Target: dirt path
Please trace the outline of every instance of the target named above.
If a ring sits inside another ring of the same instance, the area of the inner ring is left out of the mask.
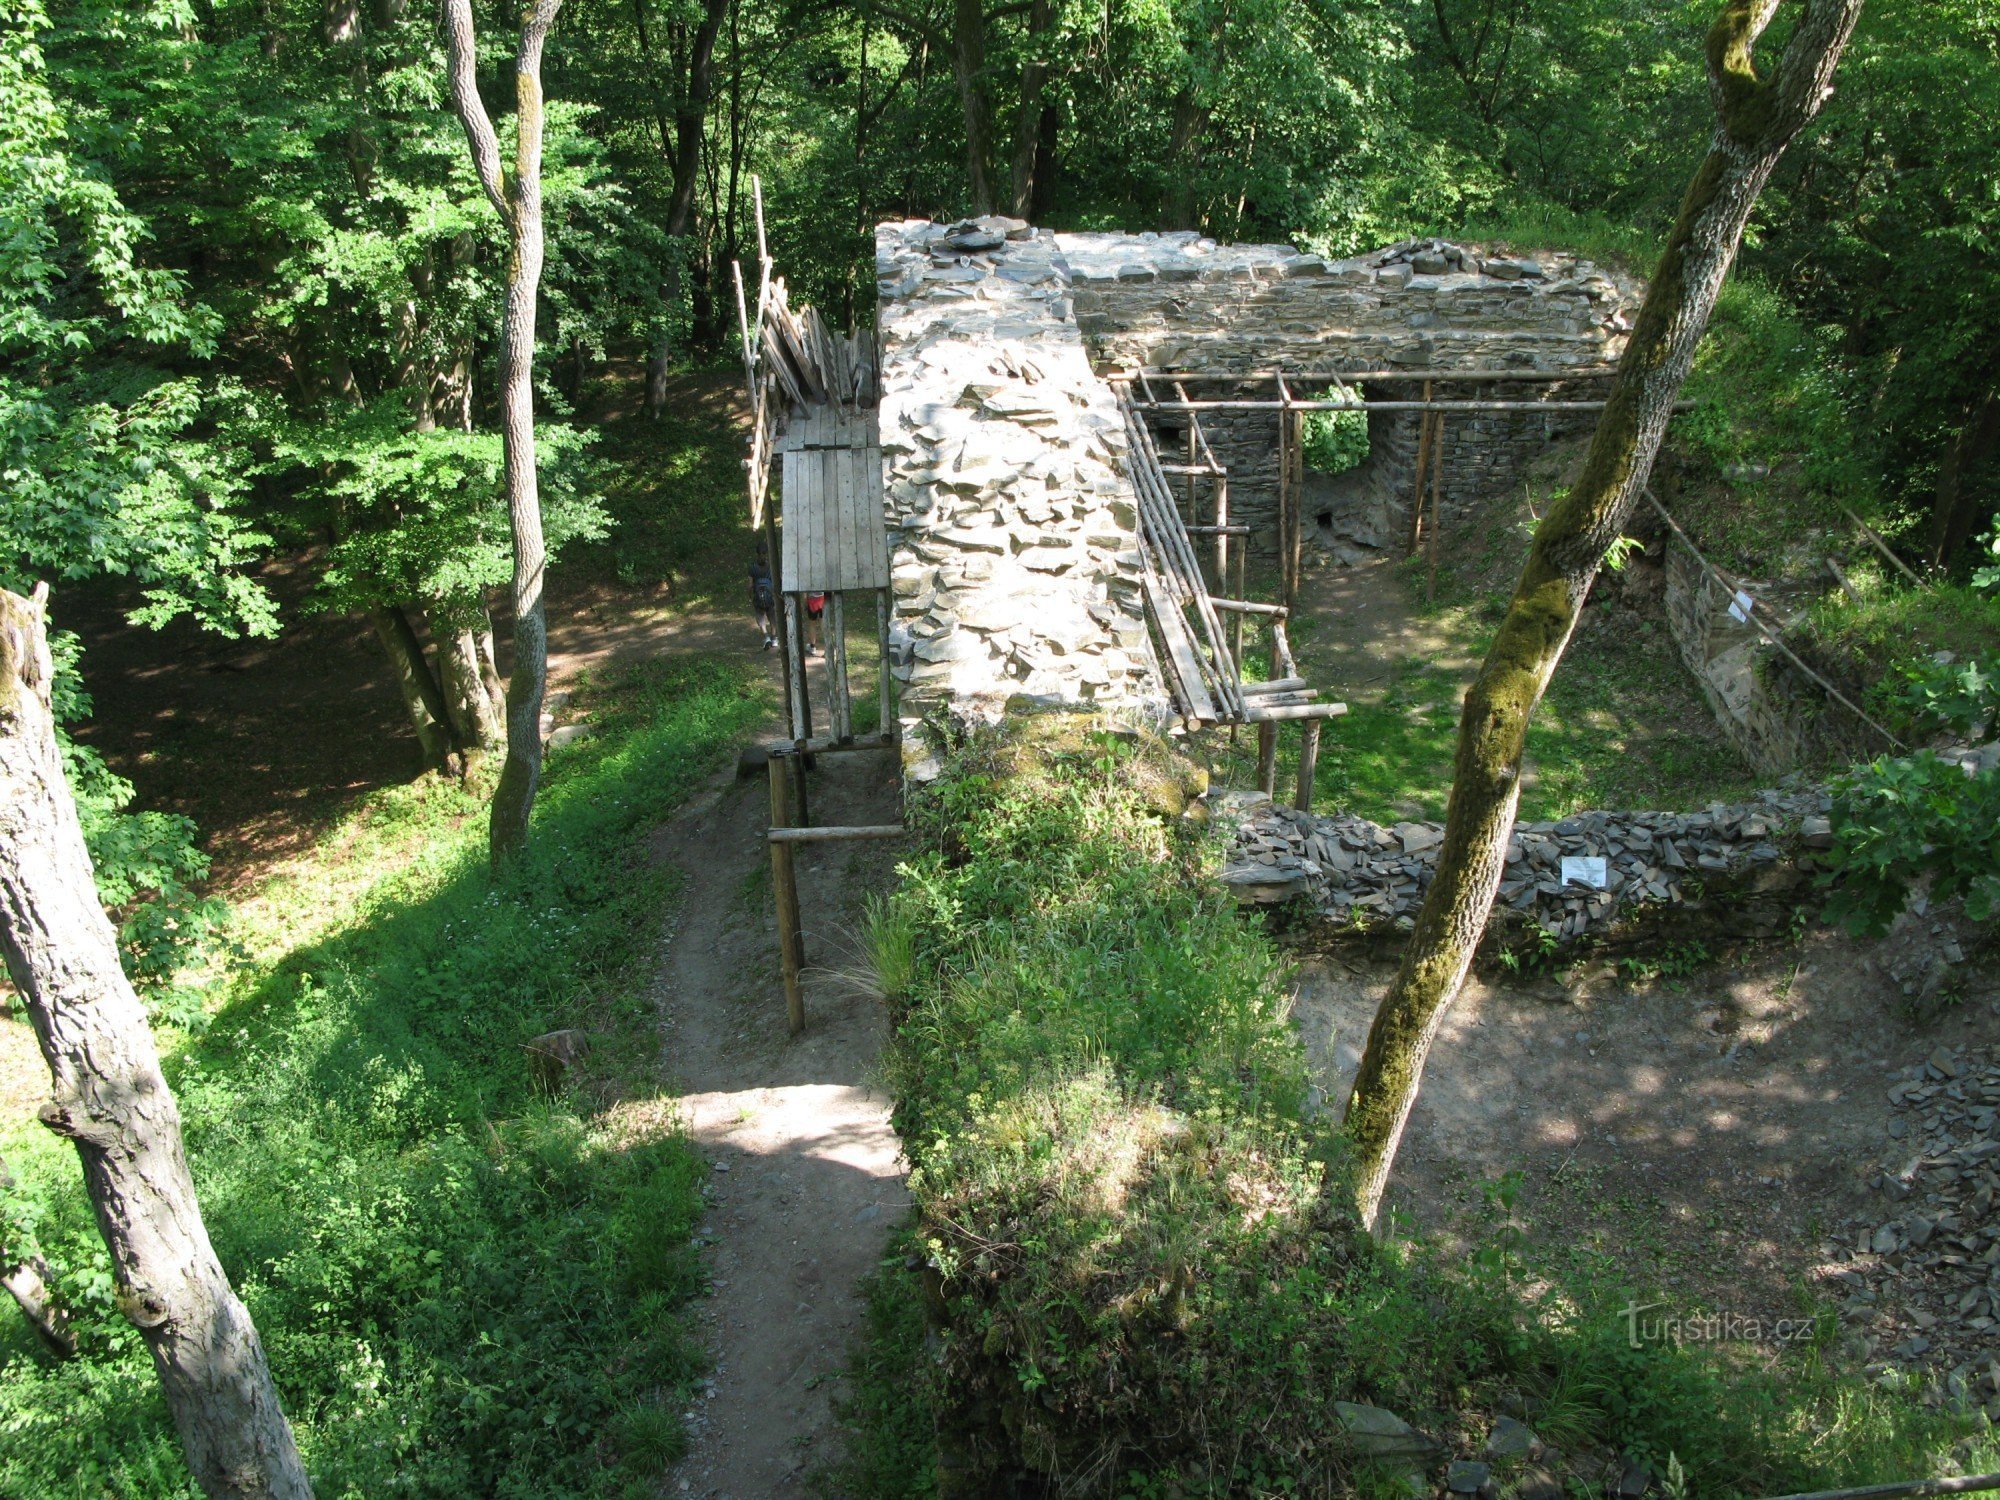
[[[1515,1215],[1531,1243],[1550,1255],[1597,1256],[1624,1285],[1649,1286],[1703,1308],[1774,1317],[1797,1311],[1802,1288],[1822,1297],[1841,1295],[1855,1233],[1900,1211],[1869,1184],[1909,1156],[1885,1090],[1942,1049],[1955,1056],[2000,1042],[2000,983],[1968,965],[1963,998],[1932,1016],[1912,1015],[1882,972],[1882,948],[1820,930],[1798,943],[1749,949],[1680,976],[1635,980],[1598,964],[1579,979],[1471,980],[1443,1023],[1390,1185],[1389,1205],[1448,1241],[1489,1234],[1495,1217],[1482,1188],[1509,1172],[1522,1173]],[[1334,956],[1305,963],[1295,1013],[1325,1099],[1340,1109],[1392,967]],[[1875,1351],[1859,1345],[1846,1353],[1858,1363]]]
[[[808,953],[807,1030],[796,1040],[785,1034],[763,836],[769,813],[761,777],[720,788],[659,832],[655,852],[681,866],[690,880],[658,985],[666,1081],[679,1094],[690,1137],[714,1165],[708,1235],[713,1291],[702,1312],[716,1368],[692,1420],[694,1449],[669,1478],[673,1493],[738,1500],[803,1495],[806,1471],[829,1456],[832,1387],[862,1323],[858,1283],[873,1270],[907,1205],[900,1151],[875,1069],[884,1034],[879,1002],[839,969],[859,966],[857,932],[864,893],[887,887],[896,853],[885,844],[807,846],[800,859],[802,916]],[[809,784],[814,822],[879,823],[898,817],[897,765],[893,755],[860,753],[821,757]]]

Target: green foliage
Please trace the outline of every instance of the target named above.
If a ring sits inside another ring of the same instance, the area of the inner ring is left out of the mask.
[[[255,1318],[321,1496],[593,1496],[646,1492],[682,1442],[677,1415],[701,1364],[684,1309],[702,1282],[690,1235],[701,1209],[702,1161],[676,1137],[595,1118],[581,1093],[544,1097],[530,1083],[519,1044],[554,1026],[585,1026],[596,1044],[587,1066],[651,1078],[655,1019],[641,979],[674,877],[647,857],[643,837],[769,708],[736,667],[652,664],[587,691],[596,735],[552,760],[524,866],[497,887],[486,878],[482,790],[435,778],[375,795],[315,858],[246,907],[233,935],[254,953],[207,1030],[169,1059],[209,1233]],[[0,1494],[191,1497],[147,1355],[110,1302],[108,1271],[70,1149],[28,1124],[0,1146],[20,1177],[61,1294],[77,1311],[83,1356],[59,1367],[36,1361],[19,1318],[0,1325]],[[344,878],[353,898],[328,901]]]
[[[1812,646],[1832,660],[1841,676],[1873,684],[1894,664],[1906,661],[1914,644],[1930,653],[1942,652],[1965,659],[1989,659],[2000,650],[2000,597],[1963,583],[1937,582],[1910,588],[1878,569],[1858,569],[1849,576],[1859,598],[1851,599],[1845,591],[1831,591],[1808,612]]]
[[[1973,587],[1983,591],[2000,591],[2000,522],[1996,524],[1983,543],[1983,549],[1987,555],[1994,559],[1993,564],[1976,568],[1971,580]]]
[[[2000,706],[2000,657],[1961,661],[1947,653],[1896,663],[1876,686],[1875,697],[1901,729],[1923,734],[1943,729],[1962,736],[1979,737],[1992,729]]]
[[[1680,944],[1669,945],[1658,953],[1625,957],[1619,960],[1618,968],[1628,976],[1642,980],[1683,978],[1698,972],[1715,960],[1705,944],[1696,940]]]
[[[1301,420],[1301,451],[1306,468],[1325,474],[1338,474],[1358,467],[1367,459],[1369,448],[1367,412],[1318,410],[1306,413]],[[1336,389],[1313,399],[1339,399],[1349,393]]]
[[[1830,917],[1857,934],[1885,932],[1915,890],[1927,879],[1932,900],[1963,898],[1968,916],[1978,922],[2000,913],[2000,773],[1989,768],[1975,776],[1925,750],[1909,757],[1878,759],[1836,780],[1832,820],[1835,843],[1828,860],[1834,887],[1828,908]]]
[[[272,472],[300,470],[315,476],[299,493],[337,519],[334,541],[325,553],[317,600],[326,610],[355,611],[420,599],[444,619],[483,624],[486,592],[512,577],[511,532],[502,481],[502,442],[498,433],[449,429],[414,432],[398,403],[385,401],[330,421],[280,423],[269,429]],[[545,542],[552,560],[572,541],[602,541],[608,527],[602,500],[584,489],[596,478],[586,454],[590,436],[566,425],[537,424],[538,476]]]

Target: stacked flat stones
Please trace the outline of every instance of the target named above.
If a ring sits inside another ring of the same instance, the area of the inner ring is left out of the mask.
[[[899,682],[908,774],[922,780],[935,771],[919,725],[940,709],[960,719],[996,719],[1017,694],[1046,704],[1123,706],[1145,714],[1164,714],[1165,701],[1143,617],[1136,500],[1124,470],[1125,436],[1114,393],[1092,370],[1070,307],[1068,280],[1052,235],[1013,220],[990,217],[947,226],[919,220],[878,226],[881,362],[880,432],[885,457],[894,601],[890,664]]]
[[[1510,842],[1495,912],[1505,920],[1530,922],[1559,938],[1570,941],[1607,928],[1637,905],[1684,903],[1693,893],[1691,882],[1731,881],[1762,869],[1805,863],[1831,842],[1827,797],[1818,791],[1767,791],[1754,801],[1693,812],[1587,812],[1557,821],[1519,824]],[[1316,816],[1274,803],[1260,794],[1233,793],[1218,799],[1236,821],[1222,882],[1244,904],[1270,904],[1300,897],[1337,923],[1408,931],[1433,876],[1443,825],[1422,821],[1386,826],[1353,816]],[[1603,889],[1561,881],[1564,856],[1605,858],[1607,879]]]
[[[1959,1406],[1981,1405],[2000,1420],[2000,1214],[2000,1053],[1940,1047],[1925,1062],[1912,1066],[1886,1092],[1892,1109],[1886,1158],[1868,1182],[1893,1208],[1868,1218],[1849,1220],[1844,1241],[1824,1246],[1831,1260],[1826,1288],[1843,1298],[1840,1316],[1872,1373],[1894,1366],[1925,1369],[1937,1376],[1938,1394]],[[1935,949],[1946,966],[1965,962],[1956,939],[1946,934]]]
[[[1223,245],[1190,232],[1158,234],[1080,233],[1055,236],[1073,284],[1077,319],[1100,359],[1109,364],[1210,370],[1512,367],[1552,371],[1616,361],[1643,293],[1636,282],[1565,253],[1520,260],[1438,240],[1408,241],[1362,256],[1335,260],[1276,245]]]

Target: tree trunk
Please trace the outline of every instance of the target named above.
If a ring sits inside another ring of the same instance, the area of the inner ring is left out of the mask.
[[[981,0],[953,0],[952,59],[965,130],[967,182],[974,216],[993,214],[996,200],[991,173],[992,137],[991,108],[987,93],[985,19]]]
[[[688,55],[687,76],[678,97],[674,118],[674,149],[672,163],[672,184],[665,226],[668,235],[683,236],[689,232],[699,179],[700,156],[709,106],[713,99],[713,56],[720,29],[728,11],[729,0],[706,0]]]
[[[396,675],[398,688],[422,751],[425,768],[460,773],[458,747],[450,726],[450,714],[442,691],[407,614],[398,607],[370,609],[369,619]]]
[[[1932,516],[1931,539],[1931,563],[1944,567],[1975,537],[1981,519],[1978,488],[1975,481],[1980,469],[1989,463],[2000,446],[2000,396],[1989,392],[1968,417],[1941,464]]]
[[[1054,18],[1053,0],[1031,0],[1027,30],[1027,57],[1022,69],[1011,164],[1011,215],[1030,220],[1036,201],[1036,170],[1042,154],[1042,135],[1045,115],[1043,97],[1049,67],[1043,52]]]
[[[1669,417],[1757,196],[1788,142],[1814,117],[1830,92],[1833,71],[1860,11],[1862,0],[1808,0],[1773,77],[1759,79],[1752,64],[1755,41],[1777,8],[1777,0],[1729,0],[1707,39],[1707,61],[1719,122],[1709,151],[1688,190],[1618,370],[1578,481],[1539,525],[1520,580],[1462,711],[1454,777],[1435,874],[1397,974],[1371,1028],[1345,1117],[1357,1170],[1356,1193],[1361,1218],[1372,1227],[1438,1026],[1463,981],[1490,914],[1519,797],[1521,761],[1528,723],[1569,639],[1575,620],[1609,545],[1619,536],[1644,488]]]
[[[434,615],[433,620],[440,681],[455,740],[470,763],[479,756],[503,748],[506,739],[503,695],[490,694],[480,655],[477,633],[469,628],[453,632],[441,626]]]
[[[75,1355],[75,1341],[69,1330],[69,1313],[51,1300],[48,1288],[49,1266],[30,1233],[25,1230],[11,1241],[0,1237],[0,1283],[11,1294],[46,1350],[53,1356],[66,1359]],[[4,1159],[0,1157],[0,1197],[12,1191],[16,1185]]]
[[[50,702],[51,668],[43,612],[46,590],[30,601],[0,590],[0,936],[10,976],[24,1000],[54,1087],[39,1117],[76,1146],[96,1218],[116,1271],[118,1303],[148,1345],[194,1477],[209,1496],[309,1500],[310,1489],[251,1318],[231,1288],[207,1237],[183,1149],[178,1110],[160,1067],[144,1010],[120,964],[114,929],[100,906],[76,808],[63,776]]]
[[[470,0],[446,0],[444,11],[451,93],[483,187],[510,233],[510,255],[499,363],[504,464],[513,542],[513,668],[506,701],[507,754],[491,811],[490,848],[496,869],[524,850],[543,757],[539,728],[546,673],[546,622],[543,599],[545,556],[536,471],[532,367],[537,297],[544,249],[540,171],[544,118],[540,70],[543,47],[561,0],[532,0],[524,13],[515,69],[517,138],[512,175],[503,172],[497,137],[477,90],[475,37]]]

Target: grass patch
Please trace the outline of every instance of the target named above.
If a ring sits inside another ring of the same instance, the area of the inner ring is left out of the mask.
[[[678,1414],[702,1360],[684,1311],[702,1282],[691,1239],[705,1169],[656,1108],[614,1102],[650,1087],[653,1017],[642,987],[676,876],[648,859],[643,838],[769,710],[765,691],[734,664],[649,664],[583,688],[595,736],[551,757],[526,862],[498,885],[486,877],[483,792],[432,779],[370,796],[312,855],[238,911],[234,936],[248,953],[200,1035],[166,1039],[206,1224],[256,1322],[321,1497],[652,1495],[660,1466],[683,1444]],[[0,1320],[0,1494],[45,1497],[193,1497],[149,1361],[133,1330],[113,1311],[108,1267],[69,1148],[23,1122],[1,1142],[81,1330],[82,1358],[57,1367],[37,1358],[19,1319]],[[549,1098],[531,1084],[520,1043],[559,1025],[587,1028],[596,1044],[571,1089]]]
[[[1555,819],[1586,808],[1689,809],[1745,795],[1755,784],[1751,770],[1713,727],[1713,719],[1658,612],[1589,607],[1529,728],[1521,820]],[[1513,525],[1512,507],[1499,503],[1481,538],[1471,539],[1461,568],[1441,568],[1437,604],[1423,606],[1420,564],[1399,571],[1394,583],[1439,642],[1434,655],[1401,661],[1386,684],[1347,684],[1348,662],[1317,621],[1301,618],[1290,633],[1305,676],[1349,701],[1350,713],[1325,725],[1315,780],[1315,810],[1358,814],[1383,822],[1442,818],[1451,785],[1461,702],[1503,613],[1527,530]],[[1245,785],[1254,773],[1255,736],[1245,734],[1233,751],[1216,736],[1219,772]],[[1295,786],[1298,735],[1280,731],[1280,787]]]
[[[1965,585],[1938,583],[1922,588],[1907,587],[1884,578],[1880,570],[1869,569],[1849,576],[1861,598],[1856,601],[1840,590],[1823,597],[1807,613],[1813,650],[1846,681],[1872,685],[1890,665],[1926,658],[1939,651],[1949,651],[1961,662],[2000,654],[2000,591],[1981,591]]]
[[[889,1059],[912,1177],[931,1331],[930,1379],[915,1380],[919,1343],[906,1303],[878,1321],[862,1365],[855,1461],[889,1466],[870,1493],[915,1494],[934,1467],[968,1493],[1037,1491],[1059,1478],[1066,1493],[1122,1496],[1344,1494],[1363,1482],[1341,1437],[1334,1401],[1375,1401],[1474,1449],[1493,1410],[1512,1401],[1570,1453],[1628,1451],[1665,1473],[1671,1456],[1694,1494],[1768,1493],[1924,1471],[1972,1426],[1830,1374],[1812,1352],[1782,1370],[1740,1370],[1689,1347],[1629,1344],[1620,1311],[1631,1291],[1604,1267],[1581,1266],[1554,1280],[1521,1260],[1515,1234],[1445,1258],[1418,1246],[1384,1247],[1358,1231],[1346,1206],[1339,1138],[1308,1110],[1303,1056],[1285,1015],[1285,961],[1260,926],[1223,905],[1208,874],[1217,851],[1203,826],[1180,815],[1197,775],[1160,743],[1092,735],[1080,722],[1054,717],[963,746],[910,814],[929,842],[871,924],[871,946],[894,958],[882,980],[897,1025]],[[939,1445],[923,1447],[908,1392],[929,1391]]]

